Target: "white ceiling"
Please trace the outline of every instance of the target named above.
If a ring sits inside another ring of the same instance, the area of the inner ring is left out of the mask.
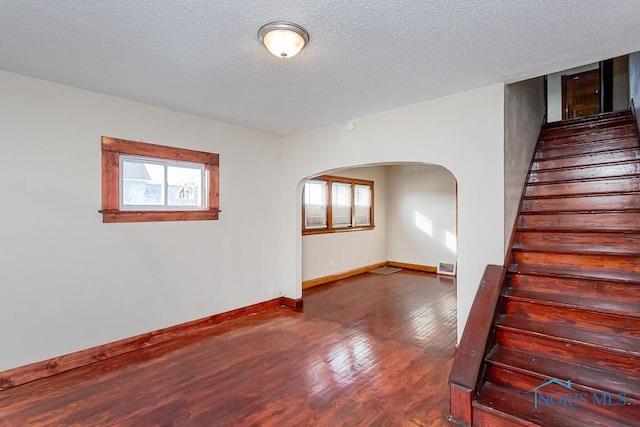
[[[196,0],[0,0],[0,69],[70,85],[282,135],[289,134],[497,82],[514,82],[640,50],[640,2],[636,0],[401,0],[385,1],[357,0],[256,0],[234,1]],[[284,61],[269,54],[255,37],[262,24],[275,20],[287,20],[304,26],[310,32],[311,42],[297,57]]]

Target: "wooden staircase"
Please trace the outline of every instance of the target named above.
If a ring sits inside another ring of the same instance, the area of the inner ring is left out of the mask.
[[[514,234],[496,296],[497,303],[485,345],[469,413],[475,426],[640,426],[640,148],[636,122],[630,111],[544,125],[542,129],[524,192]]]

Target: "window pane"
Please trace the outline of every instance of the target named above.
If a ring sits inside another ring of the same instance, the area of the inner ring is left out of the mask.
[[[153,206],[164,205],[164,166],[159,164],[145,162],[128,159],[122,161],[122,206]]]
[[[336,182],[332,183],[332,221],[334,227],[349,227],[352,225],[351,216],[351,184]]]
[[[355,226],[367,226],[371,225],[371,186],[356,184],[354,190],[355,194],[355,198],[354,202],[355,206]]]
[[[319,229],[327,227],[327,206],[326,202],[327,198],[327,181],[309,181],[305,183],[304,192],[305,214],[305,229]]]
[[[167,166],[167,182],[168,186],[167,191],[168,195],[167,202],[168,206],[179,206],[202,207],[203,179],[203,168],[175,166]]]

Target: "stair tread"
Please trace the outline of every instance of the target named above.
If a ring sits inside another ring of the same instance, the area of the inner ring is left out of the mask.
[[[640,379],[623,374],[614,369],[610,369],[600,366],[584,366],[549,357],[545,355],[507,348],[502,346],[496,345],[487,356],[487,360],[506,369],[515,369],[526,374],[532,373],[539,377],[560,379],[564,381],[569,380],[581,388],[588,388],[596,392],[608,392],[614,394],[622,393],[634,400],[636,404],[640,403]]]
[[[638,224],[637,228],[608,228],[584,227],[582,228],[573,226],[571,227],[567,226],[563,227],[555,226],[543,227],[539,226],[533,227],[520,226],[516,227],[516,232],[530,232],[553,233],[573,233],[596,234],[637,234],[640,230],[640,224]]]
[[[602,146],[606,146],[607,143],[614,143],[624,141],[631,141],[635,143],[637,139],[635,136],[621,136],[623,137],[605,138],[604,139],[581,142],[569,143],[564,145],[546,146],[537,147],[536,153],[547,153],[552,152],[558,150],[564,150],[574,148],[587,147],[591,146],[595,147]]]
[[[637,426],[637,419],[640,419],[640,408],[629,405],[613,408],[612,411],[624,412],[621,417],[628,419],[628,423],[619,420],[621,414],[617,414],[616,419],[594,412],[590,407],[555,406],[545,405],[534,408],[534,393],[525,392],[509,387],[488,382],[483,385],[473,403],[474,408],[488,409],[489,412],[506,414],[507,418],[515,417],[540,426],[555,427],[578,426],[582,427],[595,426],[624,427]]]
[[[610,333],[588,330],[566,325],[557,324],[526,319],[521,317],[506,315],[501,315],[496,325],[500,328],[508,328],[515,329],[529,333],[545,335],[550,338],[588,346],[593,348],[597,348],[604,351],[632,356],[640,356],[640,338],[629,337]]]
[[[583,167],[609,165],[625,162],[631,162],[640,160],[640,150],[637,148],[629,148],[631,149],[613,150],[606,152],[594,153],[590,153],[578,156],[573,156],[573,158],[545,159],[534,160],[531,170],[531,172],[546,172]],[[563,165],[562,162],[566,163],[571,160],[575,162]],[[554,165],[553,162],[561,164],[559,165]]]
[[[553,161],[563,159],[568,159],[580,157],[599,156],[613,153],[624,152],[633,152],[638,151],[638,147],[628,147],[626,148],[613,148],[605,149],[600,151],[568,154],[564,155],[560,155],[556,157],[546,158],[534,158],[534,163]],[[596,142],[602,145],[606,145],[609,142],[614,140],[627,139],[633,140],[636,138],[630,137],[626,137],[622,138],[608,139]],[[580,145],[594,144],[594,141],[591,141],[587,143],[583,143]],[[560,149],[557,145],[553,149]],[[563,149],[568,147],[562,146]]]
[[[535,302],[547,303],[580,309],[589,309],[604,313],[623,315],[636,318],[640,318],[640,304],[636,302],[614,301],[601,298],[592,298],[567,294],[554,293],[522,290],[513,288],[508,288],[503,295],[509,298]]]
[[[609,271],[603,272],[593,271],[575,270],[564,268],[556,268],[548,266],[543,267],[537,266],[526,266],[510,264],[507,270],[511,273],[527,275],[538,275],[556,277],[561,277],[591,280],[603,280],[629,284],[634,285],[640,285],[640,274],[627,271]]]
[[[618,177],[636,174],[640,172],[640,160],[625,160],[612,162],[605,164],[568,166],[561,168],[542,170],[538,171],[534,170],[530,172],[527,184],[538,183],[555,183],[559,182],[594,178],[611,177]]]
[[[597,192],[589,191],[591,192],[577,193],[558,194],[544,195],[531,195],[523,197],[524,200],[559,199],[573,199],[578,198],[601,197],[608,197],[626,195],[640,195],[640,190],[631,190],[629,191],[621,191]],[[635,209],[640,209],[640,205]]]
[[[630,120],[625,120],[615,123],[609,122],[599,126],[580,126],[573,128],[559,129],[555,129],[552,131],[544,130],[541,135],[540,141],[545,142],[567,138],[586,137],[598,137],[604,134],[614,134],[612,137],[622,137],[621,135],[614,135],[618,134],[633,136],[635,134],[634,123]]]
[[[543,125],[544,130],[559,128],[569,126],[573,126],[577,124],[590,123],[598,121],[614,120],[619,118],[622,119],[633,119],[632,113],[627,109],[621,111],[600,113],[596,115],[552,122],[548,122]]]
[[[539,252],[565,254],[606,255],[622,256],[626,257],[631,256],[640,256],[640,247],[619,248],[601,247],[585,246],[578,248],[564,248],[557,246],[534,245],[530,244],[514,243],[512,246],[512,250],[524,252]]]
[[[640,177],[640,172],[632,172],[620,175],[600,176],[592,177],[576,178],[564,179],[555,181],[537,182],[529,182],[525,185],[530,186],[544,186],[548,185],[569,184],[581,182],[606,182],[620,180],[633,180]]]

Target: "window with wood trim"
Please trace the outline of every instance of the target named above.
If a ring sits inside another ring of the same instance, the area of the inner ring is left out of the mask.
[[[218,178],[219,158],[218,154],[107,137],[102,136],[102,206],[103,222],[138,222],[204,220],[218,220],[219,211]]]
[[[373,199],[374,183],[371,181],[331,176],[320,176],[307,181],[304,186],[302,207],[303,211],[303,234],[315,234],[363,230],[370,230],[374,228],[373,214],[374,210]]]

